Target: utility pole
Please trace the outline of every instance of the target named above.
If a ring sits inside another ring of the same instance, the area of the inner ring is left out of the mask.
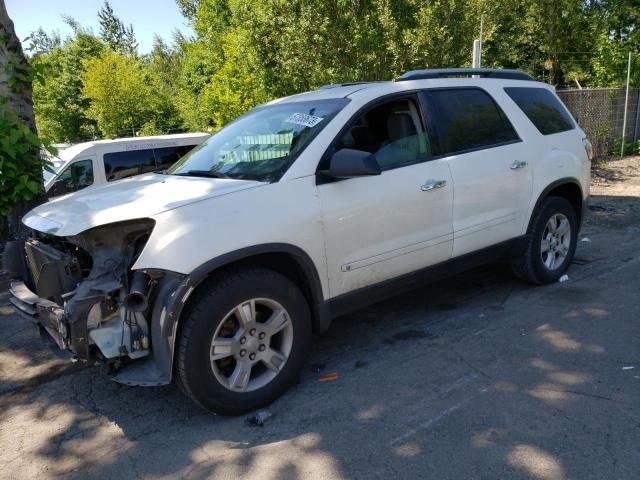
[[[623,121],[622,133],[621,138],[621,158],[624,158],[624,153],[626,133],[627,119],[628,109],[629,95],[630,81],[631,59],[631,50],[628,55],[627,75],[626,84],[626,88],[624,108]]]
[[[481,15],[480,26],[480,34],[479,39],[474,40],[473,44],[472,59],[472,68],[480,68],[481,66],[482,45],[483,33],[483,25],[484,15]]]

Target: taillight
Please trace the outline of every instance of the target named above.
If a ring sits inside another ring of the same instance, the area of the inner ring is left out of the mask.
[[[593,148],[591,142],[586,137],[582,139],[582,142],[588,159],[590,162],[593,158]]]

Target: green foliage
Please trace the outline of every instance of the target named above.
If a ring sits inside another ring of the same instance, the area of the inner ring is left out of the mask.
[[[595,82],[601,86],[620,86],[626,82],[628,55],[631,51],[636,63],[632,66],[631,85],[640,87],[640,64],[638,63],[640,51],[640,31],[637,26],[640,21],[640,3],[620,0],[608,0],[603,2],[602,9],[602,18],[603,28],[596,38],[596,52],[593,64]]]
[[[17,93],[22,92],[25,86],[29,86],[35,81],[36,81],[42,84],[44,82],[43,69],[40,65],[32,65],[28,64],[13,55],[5,64],[5,72],[7,76],[7,85],[13,92]]]
[[[640,155],[640,140],[634,141],[636,142],[630,141],[625,141],[624,150],[624,155]],[[622,144],[621,139],[617,139],[614,143],[612,147],[611,154],[614,155],[620,155],[622,152],[621,146]]]
[[[6,99],[1,99],[0,104],[0,215],[8,215],[15,204],[33,199],[40,191],[42,183],[42,168],[48,168],[47,161],[40,157],[39,152],[43,148],[53,152],[48,143],[43,143],[29,128],[24,122],[15,116],[6,106]]]
[[[189,39],[177,32],[170,46],[157,37],[151,53],[138,57],[133,29],[124,25],[106,0],[99,12],[100,36],[95,36],[69,17],[67,21],[75,33],[65,40],[40,30],[31,35],[35,65],[44,65],[41,72],[46,84],[33,86],[38,129],[57,141],[77,141],[94,137],[196,130],[216,130],[247,109],[270,99],[312,89],[326,83],[392,79],[410,69],[470,66],[472,41],[479,36],[480,16],[484,15],[483,60],[484,66],[522,68],[553,85],[618,86],[625,80],[627,52],[640,53],[639,4],[625,0],[495,0],[324,0],[175,0],[196,34]],[[640,64],[636,63],[631,81],[640,86]]]
[[[114,51],[130,55],[136,54],[138,44],[136,40],[132,25],[125,27],[122,21],[115,14],[108,0],[105,1],[98,14],[100,29],[100,37],[108,47]]]
[[[144,124],[150,115],[150,105],[152,101],[152,91],[140,61],[131,56],[121,55],[115,52],[107,51],[101,57],[90,59],[85,63],[86,71],[83,78],[83,95],[89,99],[91,104],[88,110],[88,116],[97,122],[98,126],[105,136],[110,137],[122,136],[123,133],[132,132]]]
[[[107,50],[99,57],[88,60],[85,65],[86,70],[83,79],[83,95],[91,101],[87,115],[95,121],[103,134],[108,137],[114,137],[144,133],[159,133],[172,129],[171,116],[175,117],[175,109],[168,96],[150,74],[147,65],[140,60],[130,55],[123,55]]]
[[[87,114],[91,101],[82,95],[84,65],[87,60],[100,56],[105,47],[98,37],[76,24],[73,35],[60,43],[55,42],[50,49],[38,48],[32,44],[30,49],[38,51],[32,59],[32,64],[41,70],[44,83],[34,83],[33,88],[33,95],[36,123],[40,134],[57,142],[77,142],[94,138],[100,134],[97,125]]]

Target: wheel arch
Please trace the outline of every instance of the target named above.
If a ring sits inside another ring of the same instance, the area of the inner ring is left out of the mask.
[[[314,332],[320,332],[326,329],[330,320],[323,310],[324,298],[319,274],[314,263],[307,253],[300,248],[290,244],[280,243],[269,243],[243,248],[223,255],[206,262],[198,267],[188,275],[189,283],[191,291],[183,305],[187,306],[192,293],[209,277],[215,273],[219,273],[227,269],[245,266],[260,266],[280,273],[287,277],[299,287],[307,300],[312,314]]]
[[[530,213],[527,229],[527,234],[531,231],[533,219],[540,206],[545,199],[551,196],[555,196],[564,198],[570,202],[576,211],[579,226],[581,226],[585,212],[585,203],[583,195],[583,191],[579,179],[572,177],[566,177],[555,181],[548,185],[540,194],[533,208]]]
[[[158,304],[159,308],[155,308],[152,326],[153,356],[163,377],[168,379],[160,383],[168,383],[174,374],[175,360],[175,350],[183,323],[181,317],[193,294],[211,275],[236,267],[249,266],[261,266],[281,273],[298,285],[309,304],[312,318],[312,333],[319,334],[329,327],[332,318],[329,305],[325,300],[318,271],[309,255],[301,249],[293,245],[281,243],[270,243],[240,249],[209,260],[195,269],[189,274],[181,278],[178,285],[170,288],[163,296],[166,301],[163,307],[162,300]]]

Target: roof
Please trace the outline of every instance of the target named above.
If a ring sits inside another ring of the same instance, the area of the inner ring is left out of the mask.
[[[194,138],[202,138],[211,134],[201,132],[197,132],[193,133],[186,133],[166,135],[131,137],[113,139],[95,140],[72,145],[59,151],[58,157],[61,159],[66,161],[73,158],[77,155],[97,145],[106,144],[124,144],[134,142],[145,142],[153,141],[185,139]]]
[[[442,87],[455,84],[466,85],[470,83],[480,85],[499,80],[506,82],[523,82],[536,82],[540,85],[535,78],[522,70],[512,69],[495,69],[483,68],[479,69],[465,68],[455,69],[437,69],[415,70],[407,72],[394,81],[349,82],[325,85],[316,90],[302,93],[274,100],[265,105],[283,103],[352,97],[355,93],[359,95],[364,94],[376,95],[405,90],[413,85],[413,81],[428,81],[435,86]]]
[[[473,76],[494,79],[508,79],[515,80],[536,81],[536,79],[529,74],[519,69],[503,69],[481,68],[445,68],[441,69],[428,69],[408,71],[395,81],[402,81],[422,79],[447,78],[456,77],[466,77]]]
[[[85,143],[95,145],[108,143],[109,144],[128,143],[134,141],[144,141],[163,140],[184,139],[198,137],[209,136],[210,134],[199,132],[192,133],[183,133],[166,135],[146,136],[128,137],[112,139],[95,140],[95,141],[87,142]]]

